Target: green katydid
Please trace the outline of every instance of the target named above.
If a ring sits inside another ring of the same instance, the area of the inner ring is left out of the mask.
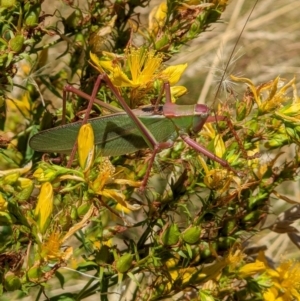
[[[146,174],[142,183],[142,189],[146,186],[156,154],[163,149],[172,147],[177,137],[180,136],[187,144],[200,153],[219,163],[229,170],[234,171],[231,167],[228,162],[218,157],[199,144],[190,137],[190,134],[199,132],[202,128],[204,124],[209,118],[209,108],[205,105],[201,104],[191,105],[178,105],[171,103],[171,96],[169,83],[165,83],[166,103],[159,110],[154,112],[148,109],[141,109],[131,110],[128,106],[123,98],[105,73],[99,75],[93,90],[92,96],[90,97],[81,93],[81,96],[91,99],[90,104],[94,100],[97,92],[102,81],[106,83],[122,106],[125,112],[118,113],[64,125],[58,127],[43,131],[33,136],[30,141],[30,145],[35,151],[46,152],[69,153],[72,149],[77,137],[80,126],[86,122],[90,123],[93,128],[95,136],[95,143],[100,150],[103,156],[115,156],[124,154],[134,152],[140,149],[150,148],[153,152]],[[77,89],[67,86],[66,90],[78,93]]]
[[[199,132],[206,121],[228,120],[221,116],[209,116],[209,108],[205,105],[201,104],[193,105],[178,105],[171,103],[170,85],[165,82],[166,103],[159,108],[163,109],[151,111],[141,109],[135,110],[131,110],[119,92],[114,86],[107,75],[104,73],[99,75],[95,85],[91,96],[71,86],[66,86],[64,92],[64,100],[66,96],[66,92],[72,92],[84,98],[90,100],[84,120],[80,122],[64,125],[41,132],[33,136],[30,141],[30,145],[34,150],[44,152],[50,152],[67,153],[72,151],[69,163],[74,156],[77,148],[76,140],[80,126],[87,122],[91,124],[94,130],[96,144],[104,156],[114,156],[134,152],[140,149],[149,148],[153,151],[146,174],[142,183],[142,189],[146,186],[156,154],[163,149],[172,147],[175,139],[179,136],[190,146],[198,152],[219,163],[227,169],[237,173],[229,164],[228,162],[220,158],[192,139],[189,135]],[[123,108],[125,112],[116,112],[119,110],[101,101],[100,105],[115,113],[107,116],[87,120],[94,100],[98,102],[95,98],[102,80],[105,82],[111,90]],[[216,94],[218,94],[223,79],[222,78]],[[256,1],[254,6],[245,24],[245,26],[257,2]],[[242,150],[245,153],[238,139],[237,140]],[[230,61],[236,46],[235,46],[229,60]]]

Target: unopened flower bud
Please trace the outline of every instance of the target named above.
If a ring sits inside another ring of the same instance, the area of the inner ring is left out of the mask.
[[[47,226],[48,226],[53,209],[53,200],[54,198],[53,193],[53,189],[51,183],[47,182],[43,184],[42,184],[40,193],[38,199],[34,214],[37,221],[37,224],[39,229],[42,234],[45,233]]]

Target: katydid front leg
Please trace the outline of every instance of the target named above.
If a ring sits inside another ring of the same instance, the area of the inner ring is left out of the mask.
[[[102,80],[101,76],[98,76],[94,87],[92,93],[89,103],[87,108],[86,113],[82,122],[82,125],[86,124],[90,114],[94,101],[96,98],[97,93],[101,84],[101,80]],[[76,152],[78,148],[78,144],[77,139],[72,149],[69,160],[67,166],[69,168],[70,168],[75,156]],[[64,89],[63,95],[64,103],[67,96],[67,89]]]
[[[130,108],[124,99],[116,88],[112,83],[106,73],[100,75],[110,89],[113,93],[125,111],[131,119],[135,124],[139,130],[141,135],[149,147],[153,152],[150,159],[144,178],[140,187],[140,190],[143,191],[147,184],[153,164],[157,153],[164,149],[172,147],[173,143],[169,141],[167,142],[157,142],[155,138],[142,122],[138,118]]]
[[[147,170],[141,185],[141,190],[144,190],[147,184],[154,161],[155,157],[157,153],[164,149],[169,148],[173,145],[173,142],[158,142],[152,134],[142,122],[138,118],[129,107],[124,99],[121,95],[118,90],[112,83],[107,74],[103,73],[98,76],[94,87],[91,96],[84,94],[71,86],[67,86],[64,91],[64,100],[66,97],[66,92],[72,92],[85,98],[89,98],[89,104],[84,118],[82,122],[82,125],[87,123],[92,106],[96,98],[96,96],[102,82],[103,80],[110,89],[132,121],[135,124],[144,140],[147,144],[150,149],[154,151],[150,159]],[[75,142],[67,166],[70,167],[71,165],[77,150],[77,142]]]

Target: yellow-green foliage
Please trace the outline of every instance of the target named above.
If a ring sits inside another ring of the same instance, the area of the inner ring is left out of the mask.
[[[84,125],[80,130],[75,160],[67,165],[69,155],[43,154],[36,152],[29,147],[28,140],[40,130],[55,126],[62,114],[55,99],[62,98],[64,85],[70,82],[76,83],[78,89],[90,96],[97,74],[106,72],[114,86],[132,109],[160,100],[164,104],[163,82],[170,81],[172,102],[176,102],[187,91],[186,87],[176,85],[188,64],[174,64],[167,62],[180,52],[184,46],[218,21],[227,4],[226,0],[194,1],[182,0],[157,3],[146,18],[137,12],[152,1],[147,0],[89,1],[62,1],[51,14],[45,13],[48,3],[34,0],[26,1],[0,0],[0,112],[1,116],[0,183],[0,294],[21,290],[26,295],[35,286],[48,297],[82,300],[100,292],[101,300],[109,300],[115,291],[117,300],[122,294],[126,300],[160,300],[171,297],[198,300],[300,300],[299,263],[285,260],[272,266],[261,249],[253,259],[246,242],[260,231],[260,227],[272,209],[271,199],[281,199],[293,205],[299,204],[277,190],[281,183],[298,180],[300,125],[300,100],[297,94],[295,78],[285,80],[278,77],[260,85],[247,78],[231,76],[231,81],[245,88],[244,96],[235,96],[234,91],[229,91],[234,101],[223,103],[214,114],[227,117],[217,119],[217,123],[206,123],[200,132],[191,137],[218,156],[228,161],[231,167],[226,168],[198,153],[178,138],[172,147],[159,153],[145,191],[139,190],[152,152],[146,149],[133,154],[114,157],[102,157],[94,142],[96,134],[90,125]],[[287,233],[293,242],[299,245],[292,223],[298,219],[300,210],[295,207],[281,214],[268,228],[277,233]],[[70,97],[65,111],[68,122],[76,121],[86,106],[85,96],[74,93]],[[120,109],[120,105],[109,88],[102,85],[96,97]],[[54,296],[45,284],[55,277],[65,290]],[[96,104],[91,113],[108,115],[109,111]],[[282,147],[293,150],[293,155],[286,157]],[[87,284],[74,290],[77,279]],[[50,64],[58,65],[50,74],[47,69]]]

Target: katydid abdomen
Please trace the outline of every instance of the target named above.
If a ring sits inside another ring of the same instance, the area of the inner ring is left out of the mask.
[[[93,127],[95,138],[95,143],[100,150],[103,156],[116,156],[134,152],[138,150],[148,148],[147,144],[140,133],[134,122],[130,119],[126,113],[118,113],[102,117],[87,120]],[[32,137],[29,143],[31,148],[36,151],[43,152],[70,153],[77,138],[77,136],[82,122],[77,122],[60,126],[43,131]],[[152,134],[158,142],[174,141],[178,135],[174,126],[173,122],[169,119],[162,115],[151,115],[147,116],[140,116],[139,118],[146,127]]]

